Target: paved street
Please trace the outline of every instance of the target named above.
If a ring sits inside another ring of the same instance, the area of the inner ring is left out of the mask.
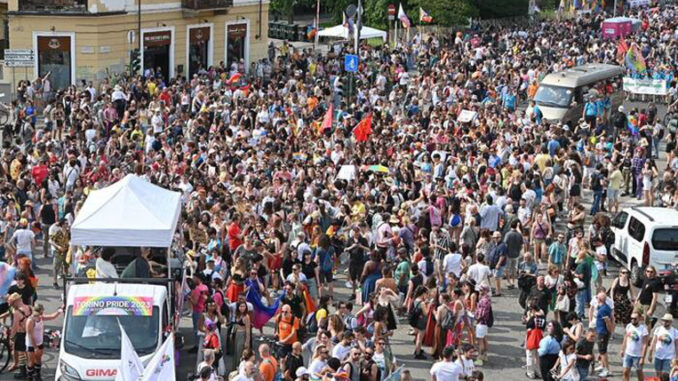
[[[521,346],[525,331],[520,319],[522,312],[517,304],[518,290],[505,290],[503,297],[493,299],[493,306],[495,317],[495,324],[489,333],[489,361],[482,368],[486,380],[501,380],[508,381],[525,379],[525,372],[522,367],[525,363],[525,354]],[[393,336],[391,345],[398,362],[405,365],[411,372],[415,380],[429,380],[428,372],[433,362],[432,360],[413,360],[413,336],[407,336],[409,328],[405,323],[401,323]],[[48,313],[53,311],[61,305],[61,291],[51,287],[51,262],[41,259],[42,255],[38,255],[37,265],[41,268],[37,273],[40,279],[40,287],[38,291],[38,301],[44,304]],[[621,379],[621,360],[618,355],[623,327],[617,326],[616,335],[610,343],[611,369],[616,379]],[[44,358],[44,380],[53,379],[59,353],[52,349],[47,349]],[[192,372],[195,366],[195,356],[187,354],[185,350],[181,352],[181,365],[178,370],[177,380],[185,380],[188,373]],[[190,328],[190,318],[184,316],[181,326],[181,331],[186,339],[186,348],[193,346]],[[338,291],[339,298],[347,299],[348,293],[343,285],[345,280],[343,272],[339,272],[339,280],[335,281],[335,287]],[[46,322],[46,327],[51,328],[62,329],[62,319]],[[606,287],[617,274],[617,267],[614,263],[609,275],[605,282]],[[624,198],[624,206],[639,204],[637,200]],[[269,325],[264,331],[266,335],[272,335],[273,329]],[[0,380],[9,380],[12,376],[0,373]],[[662,170],[665,165],[664,159],[659,161],[658,166]],[[636,103],[627,103],[626,107],[642,106]],[[590,201],[590,193],[586,193],[587,208]],[[662,117],[665,110],[663,108],[659,110]],[[657,313],[662,313],[662,306]]]

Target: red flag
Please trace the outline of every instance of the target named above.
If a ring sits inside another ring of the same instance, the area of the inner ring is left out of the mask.
[[[333,104],[330,104],[330,105],[324,117],[321,127],[321,131],[323,131],[332,127],[333,121],[333,115],[334,111]]]
[[[358,123],[354,129],[353,132],[358,142],[363,142],[368,140],[368,136],[372,133],[371,125],[372,119],[372,115],[368,114],[365,118]]]

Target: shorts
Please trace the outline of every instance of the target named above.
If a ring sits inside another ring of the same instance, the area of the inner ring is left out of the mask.
[[[480,323],[476,325],[476,338],[481,339],[485,338],[487,336],[488,330],[488,326],[484,324],[480,324]]]
[[[333,280],[333,274],[332,270],[326,271],[321,270],[319,273],[320,277],[319,278],[320,285],[321,284],[331,283]]]
[[[607,199],[613,201],[618,201],[620,193],[620,190],[618,189],[614,189],[608,188],[607,191]]]
[[[670,373],[671,369],[671,364],[672,360],[670,359],[663,359],[655,358],[654,361],[654,366],[655,372],[659,373],[660,372],[666,373]]]
[[[26,346],[25,342],[26,334],[24,333],[16,333],[14,341],[15,346],[15,350],[19,352],[25,352],[26,350]]]
[[[27,352],[31,353],[35,352],[35,349],[43,350],[45,345],[41,344],[36,347],[31,346],[27,347]]]
[[[507,276],[516,277],[517,273],[517,258],[507,258],[508,263],[507,263],[506,267],[505,272]]]
[[[597,342],[599,353],[602,355],[607,353],[608,344],[610,336],[608,333],[597,334]]]
[[[626,368],[632,369],[633,368],[638,369],[640,368],[639,364],[640,360],[640,356],[631,356],[627,354],[625,354],[623,360],[623,367]]]
[[[504,276],[505,271],[507,267],[507,265],[506,264],[497,269],[493,270],[493,273],[494,277],[500,278]]]
[[[359,280],[362,272],[363,266],[359,265],[358,266],[354,265],[349,265],[349,276],[352,281],[356,281]]]

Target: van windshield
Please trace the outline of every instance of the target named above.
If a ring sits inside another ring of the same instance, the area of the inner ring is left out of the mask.
[[[539,106],[552,107],[569,108],[571,102],[573,91],[569,88],[547,85],[541,85],[538,89],[534,99]]]
[[[66,352],[83,358],[120,359],[121,337],[118,322],[123,326],[136,351],[139,356],[147,355],[153,353],[157,346],[159,324],[158,320],[159,316],[158,307],[153,307],[152,316],[136,316],[124,315],[120,316],[102,315],[74,316],[72,305],[67,312],[66,319],[64,344]]]
[[[678,228],[661,228],[654,231],[652,238],[652,243],[653,247],[657,250],[663,250],[678,251]]]

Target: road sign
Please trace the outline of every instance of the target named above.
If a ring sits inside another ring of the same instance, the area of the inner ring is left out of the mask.
[[[396,12],[396,8],[394,4],[389,4],[387,10],[388,8],[388,13],[387,11],[389,21],[393,21],[395,18]]]
[[[345,66],[344,70],[347,72],[357,72],[358,70],[358,56],[356,55],[347,54],[345,57]]]
[[[4,58],[5,66],[10,67],[34,67],[34,54],[33,50],[29,49],[4,49]]]

